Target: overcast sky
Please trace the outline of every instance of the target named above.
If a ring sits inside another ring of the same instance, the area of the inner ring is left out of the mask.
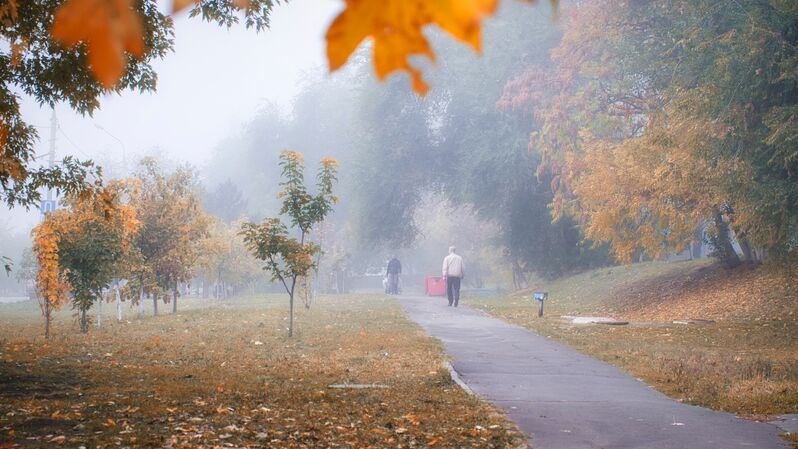
[[[159,79],[157,92],[152,94],[127,93],[107,95],[101,100],[101,109],[92,117],[83,117],[74,113],[64,104],[56,108],[61,127],[57,134],[58,154],[86,154],[104,163],[103,157],[115,158],[121,163],[123,146],[130,157],[156,148],[173,158],[200,163],[208,158],[215,144],[252,117],[261,103],[272,102],[286,108],[297,91],[297,82],[305,71],[326,67],[323,36],[329,23],[344,4],[339,0],[293,0],[274,9],[271,29],[259,34],[242,26],[227,29],[179,14],[175,19],[175,52],[154,63]],[[36,153],[49,152],[49,124],[51,112],[30,100],[25,102],[23,112],[27,121],[40,127],[41,139]]]
[[[157,92],[152,94],[127,93],[102,97],[100,110],[89,118],[74,113],[64,104],[55,109],[60,125],[56,134],[56,159],[68,154],[91,159],[108,168],[109,174],[119,175],[124,158],[131,169],[139,156],[156,152],[176,161],[189,161],[199,167],[208,159],[215,145],[225,137],[236,132],[254,116],[260,105],[272,102],[287,111],[304,73],[327,67],[324,52],[324,34],[328,25],[343,6],[343,0],[293,0],[274,9],[270,29],[259,34],[242,26],[227,29],[181,14],[175,17],[175,52],[154,63],[159,79]],[[49,152],[51,109],[39,107],[33,100],[25,99],[22,106],[23,118],[39,128],[40,140],[36,148],[37,155]],[[2,208],[0,225],[23,230],[38,221],[38,210],[23,215],[19,209],[11,213]]]

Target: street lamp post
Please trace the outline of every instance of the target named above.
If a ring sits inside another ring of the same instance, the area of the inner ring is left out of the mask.
[[[122,149],[123,171],[125,172],[127,171],[126,154],[126,147],[123,141],[116,136],[100,125],[95,123],[94,126],[98,129],[102,131],[112,138],[116,140],[120,145]]]

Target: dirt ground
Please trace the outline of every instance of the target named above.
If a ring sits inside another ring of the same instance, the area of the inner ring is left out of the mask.
[[[179,313],[117,322],[108,317],[103,327],[82,336],[68,311],[58,313],[51,342],[42,338],[42,321],[34,303],[0,305],[0,448],[31,447],[304,448],[503,448],[523,446],[527,438],[492,407],[459,389],[442,366],[444,358],[440,345],[407,320],[395,302],[384,296],[325,296],[309,310],[299,310],[295,338],[286,337],[287,297],[278,296],[266,298],[244,298],[222,303],[199,299],[183,300]],[[388,388],[342,389],[328,388],[332,384],[382,384]]]
[[[794,314],[798,303],[798,287],[780,272],[762,268],[727,271],[706,261],[675,263],[650,263],[600,269],[548,283],[541,283],[534,288],[549,291],[543,319],[537,317],[538,307],[529,292],[494,298],[473,298],[469,303],[498,317],[529,328],[542,335],[559,340],[581,351],[620,367],[677,400],[761,419],[766,415],[798,412],[798,317]],[[629,320],[628,326],[588,325],[573,325],[563,315],[607,316]],[[692,324],[675,323],[684,319],[705,319]]]

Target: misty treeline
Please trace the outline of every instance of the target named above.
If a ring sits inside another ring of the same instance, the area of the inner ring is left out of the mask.
[[[332,218],[341,250],[385,254],[403,247],[429,253],[424,241],[439,223],[437,244],[458,240],[475,260],[495,260],[511,270],[518,280],[530,273],[553,276],[598,265],[661,258],[704,240],[728,266],[746,261],[795,255],[798,218],[798,161],[796,113],[796,6],[794,2],[769,1],[721,6],[715,2],[654,1],[618,2],[601,0],[561,6],[558,20],[552,22],[550,10],[505,2],[501,13],[486,24],[483,55],[478,58],[443,35],[431,34],[441,64],[426,71],[433,89],[422,99],[407,89],[407,80],[397,77],[381,85],[368,76],[370,62],[361,56],[345,73],[329,77],[308,75],[289,115],[266,106],[243,132],[220,145],[207,174],[223,190],[230,179],[245,194],[250,214],[275,208],[276,156],[282,147],[298,148],[316,157],[326,153],[343,161],[341,172],[343,203]]]

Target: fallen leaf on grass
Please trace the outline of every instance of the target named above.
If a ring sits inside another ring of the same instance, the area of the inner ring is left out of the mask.
[[[437,436],[428,442],[429,447],[430,446],[433,446],[440,442],[444,439],[442,436]]]
[[[419,420],[415,415],[411,414],[407,414],[401,417],[405,419],[408,421],[412,424],[414,425],[418,425],[420,421]]]
[[[216,412],[216,413],[221,414],[226,414],[230,413],[234,411],[234,409],[227,407],[219,406],[221,407],[217,407]]]

